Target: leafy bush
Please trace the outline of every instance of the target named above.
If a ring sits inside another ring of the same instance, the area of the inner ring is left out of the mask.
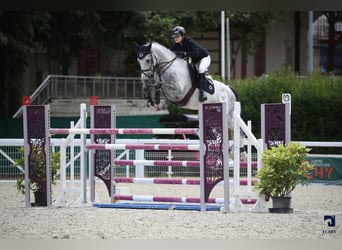
[[[310,150],[299,143],[289,143],[287,147],[281,144],[277,147],[272,147],[271,149],[264,151],[262,158],[264,165],[258,172],[256,176],[260,178],[255,187],[258,190],[263,194],[270,197],[287,197],[295,188],[298,183],[304,185],[309,181],[308,177],[309,173],[313,168],[306,160],[307,154]]]
[[[251,120],[253,133],[260,138],[261,120],[260,121],[261,104],[268,103],[280,103],[282,93],[290,93],[292,97],[291,134],[292,141],[342,141],[342,130],[340,129],[340,123],[342,119],[342,77],[330,75],[312,74],[306,77],[300,77],[288,67],[284,67],[266,77],[250,78],[243,80],[235,80],[230,83],[239,95],[242,110],[241,115],[245,121]],[[173,113],[188,113],[190,112],[168,103],[168,109]],[[336,149],[315,149],[311,152],[316,153],[342,153]],[[218,76],[213,76],[214,79],[220,80]]]
[[[43,152],[38,148],[39,147],[33,146],[33,152],[35,153],[32,159],[31,158],[32,163],[39,167],[37,169],[38,172],[35,173],[37,179],[31,179],[30,182],[30,189],[34,192],[36,192],[41,189],[40,185],[39,184],[41,180],[38,179],[44,178],[42,179],[47,178],[42,174],[45,170],[45,161],[41,159],[46,159],[42,156]],[[60,152],[54,153],[56,152],[52,152],[51,154],[52,178],[52,183],[50,183],[56,185],[56,180],[55,180],[57,173],[60,167]],[[24,195],[25,193],[25,176],[23,175],[18,177],[16,181],[16,186],[19,192]],[[25,147],[21,147],[19,148],[20,156],[15,162],[13,165],[14,167],[18,166],[25,167],[24,148]]]
[[[291,132],[291,138],[295,141],[342,141],[342,130],[339,129],[342,118],[342,77],[337,77],[329,75],[313,74],[303,78],[298,77],[290,68],[284,68],[265,78],[253,78],[244,80],[234,81],[233,86],[239,94],[242,108],[241,116],[245,121],[252,120],[253,132],[258,137],[260,137],[260,118],[261,104],[266,103],[280,103],[282,93],[290,93],[292,97]]]

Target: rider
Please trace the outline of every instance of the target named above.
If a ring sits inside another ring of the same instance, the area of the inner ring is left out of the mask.
[[[198,64],[200,88],[199,89],[199,102],[203,102],[208,99],[204,94],[205,76],[206,70],[207,72],[209,65],[210,67],[211,60],[210,56],[207,50],[194,41],[192,38],[185,36],[185,31],[184,27],[180,26],[173,27],[172,36],[175,42],[171,49],[171,50],[175,52],[177,56],[179,56],[182,58],[191,58],[193,64]]]

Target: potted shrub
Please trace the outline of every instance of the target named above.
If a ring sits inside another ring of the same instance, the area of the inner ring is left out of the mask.
[[[297,184],[307,185],[309,178],[310,172],[313,168],[306,159],[308,153],[311,149],[307,148],[299,143],[289,143],[288,146],[281,145],[272,148],[263,152],[262,158],[264,165],[258,172],[256,176],[259,180],[256,185],[255,188],[268,198],[272,197],[273,208],[269,208],[269,212],[288,213],[294,211],[291,207],[291,193],[295,188]]]
[[[36,167],[35,177],[30,179],[30,188],[34,194],[35,202],[30,205],[37,206],[46,206],[47,204],[46,196],[42,190],[40,183],[45,181],[46,177],[44,173],[45,165],[45,157],[43,157],[43,150],[37,146],[32,147],[33,154],[31,161]],[[54,153],[53,151],[51,154],[52,168],[51,173],[52,177],[51,184],[56,185],[56,181],[55,179],[60,166],[60,152]],[[21,175],[16,181],[16,186],[18,190],[21,194],[25,195],[25,176]],[[24,147],[19,148],[20,156],[13,165],[15,167],[20,166],[25,168]]]

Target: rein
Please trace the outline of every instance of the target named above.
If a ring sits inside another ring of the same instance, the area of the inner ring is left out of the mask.
[[[178,57],[174,57],[173,59],[167,62],[163,62],[158,64],[156,64],[155,68],[161,68],[161,70],[163,66],[164,68],[164,70],[162,71],[160,71],[159,76],[160,77],[164,74],[176,59]]]
[[[157,55],[155,54],[151,51],[147,52],[149,53],[145,53],[145,56],[149,54],[151,55],[150,67],[146,69],[141,69],[141,73],[146,76],[149,80],[149,81],[152,80],[153,84],[148,84],[144,83],[147,85],[144,89],[144,90],[153,106],[153,102],[151,98],[151,88],[154,88],[156,92],[156,103],[159,103],[160,96],[160,92],[162,92],[165,97],[164,90],[162,87],[163,85],[161,78],[164,73],[171,67],[173,63],[177,58],[177,56],[176,56],[169,61],[157,63],[158,59]],[[175,105],[180,106],[185,106],[195,91],[197,87],[193,84],[191,87],[184,97],[180,101],[176,102],[174,102]],[[155,84],[154,78],[155,74],[157,74],[159,78],[159,82]]]
[[[157,73],[158,68],[162,69],[164,70],[160,71],[158,75],[160,80],[161,80],[161,76],[163,75],[176,59],[177,58],[176,56],[172,59],[170,61],[154,64],[154,60],[153,60],[155,57],[155,62],[157,57],[155,54],[151,53],[150,54],[152,55],[151,66],[149,69],[144,69],[140,71],[146,76],[150,78],[153,78],[154,74]],[[150,76],[145,72],[150,72],[148,71],[152,72],[152,76]]]

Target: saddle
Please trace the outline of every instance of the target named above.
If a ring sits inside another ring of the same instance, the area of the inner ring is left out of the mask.
[[[199,88],[199,75],[197,67],[194,64],[188,63],[188,67],[191,78],[192,86],[196,88]],[[210,94],[213,94],[215,91],[214,85],[212,80],[207,74],[206,76],[206,81],[204,87],[204,91]]]
[[[190,75],[192,87],[190,89],[183,99],[179,101],[174,103],[175,105],[180,106],[184,106],[186,105],[196,89],[200,87],[199,84],[200,84],[199,79],[199,74],[196,65],[192,64],[188,62],[187,64]],[[144,90],[146,96],[148,100],[147,106],[154,106],[154,104],[159,104],[160,102],[160,88],[156,88],[155,99],[155,103],[153,100],[151,96],[150,90]],[[204,91],[210,94],[214,94],[215,90],[214,83],[213,85],[213,80],[206,75],[206,81],[204,87]]]
[[[188,92],[184,97],[183,99],[173,104],[180,106],[185,106],[188,102],[190,98],[193,94],[197,87],[198,89],[199,87],[199,74],[196,66],[195,65],[188,62],[188,69],[189,71],[192,84],[192,86]],[[210,94],[213,94],[215,91],[214,85],[212,79],[207,77],[206,75],[206,80],[204,88],[204,91]]]

